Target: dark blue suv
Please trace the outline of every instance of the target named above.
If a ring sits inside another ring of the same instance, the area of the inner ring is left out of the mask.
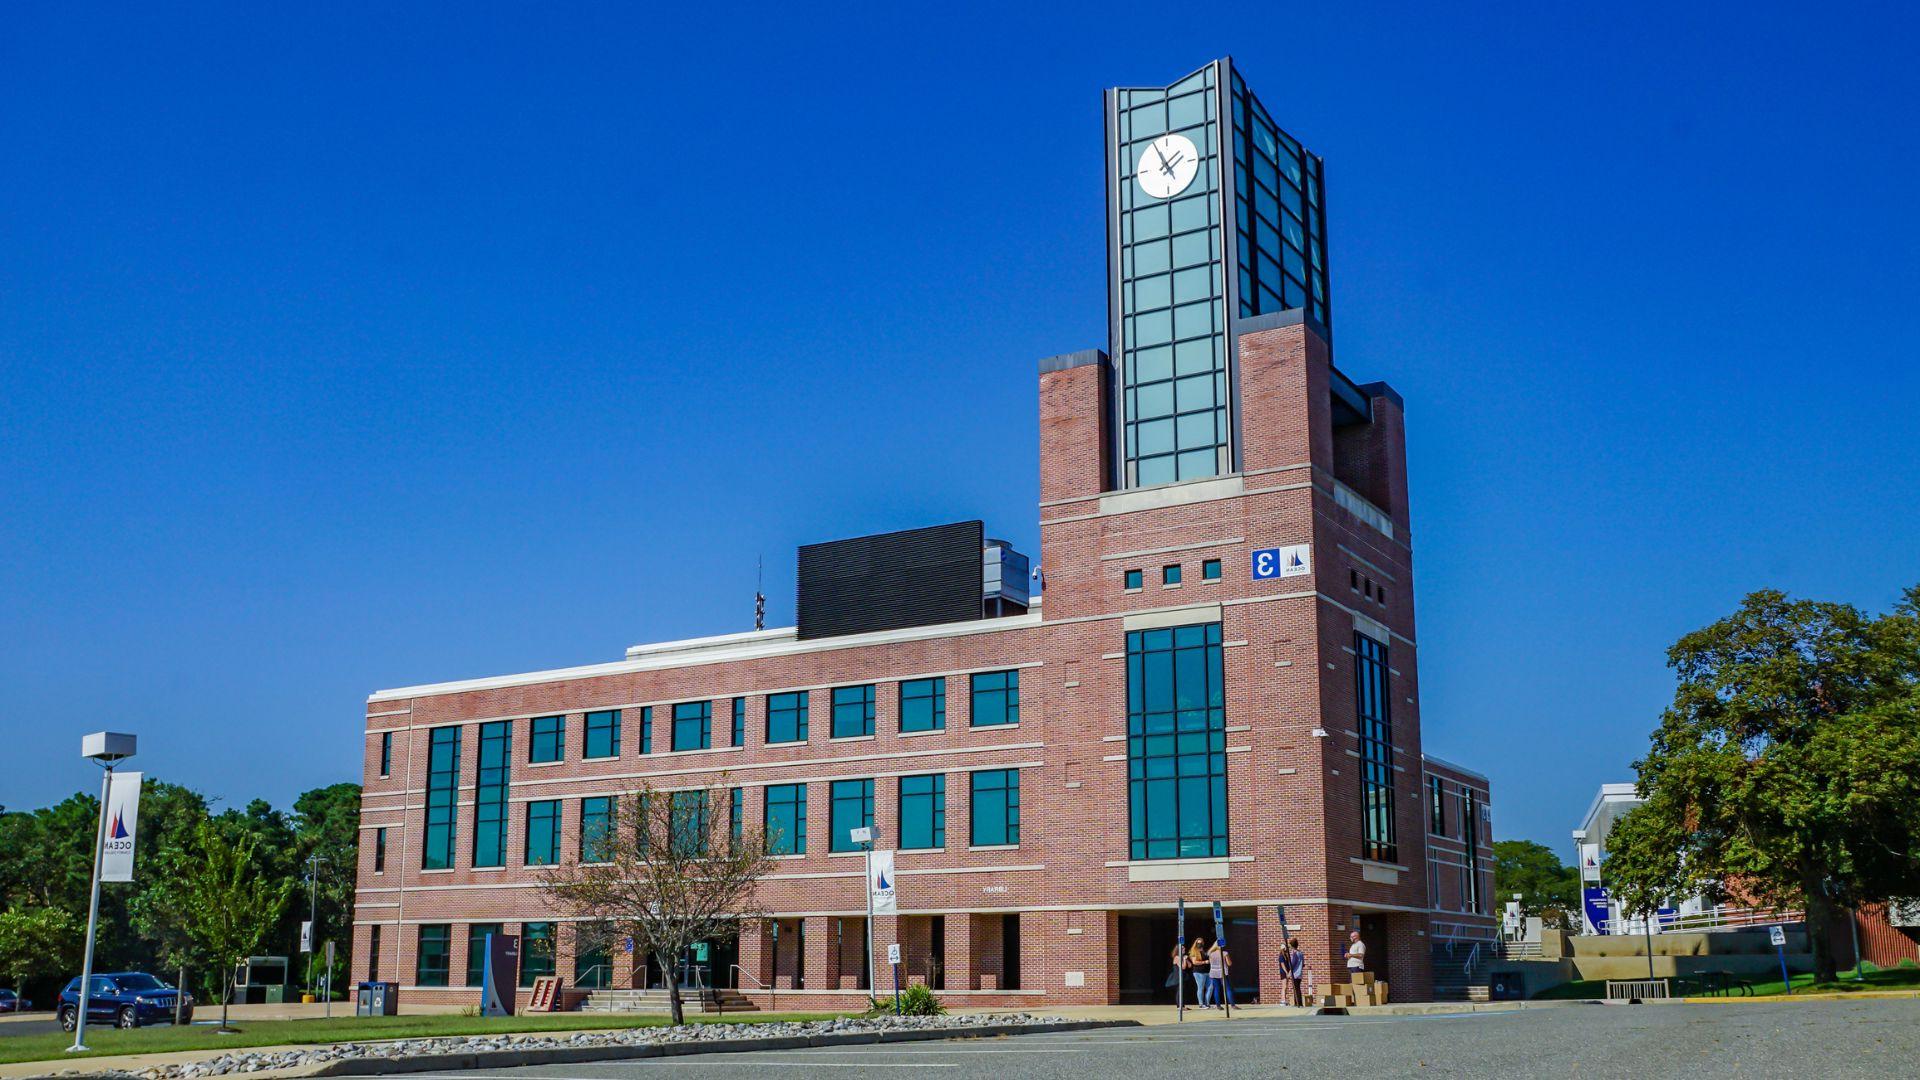
[[[174,1021],[176,1001],[182,997],[181,992],[148,974],[135,972],[93,975],[88,1003],[88,1024],[109,1023],[121,1028],[135,1028],[144,1024]],[[80,998],[80,979],[76,976],[62,992],[57,1007],[60,1024],[65,1031],[74,1031]],[[181,1022],[190,1022],[192,1013],[191,995],[187,995],[179,1001]]]

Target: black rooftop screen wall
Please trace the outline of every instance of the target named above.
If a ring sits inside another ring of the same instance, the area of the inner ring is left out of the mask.
[[[983,521],[976,520],[803,546],[798,549],[797,634],[802,640],[982,618]]]

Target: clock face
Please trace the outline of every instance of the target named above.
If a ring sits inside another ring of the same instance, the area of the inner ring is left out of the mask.
[[[1193,143],[1183,135],[1168,134],[1155,139],[1141,155],[1136,174],[1141,189],[1151,198],[1168,199],[1184,191],[1192,182],[1197,172],[1200,157]]]

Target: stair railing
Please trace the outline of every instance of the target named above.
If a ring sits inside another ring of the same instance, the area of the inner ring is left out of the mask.
[[[770,993],[769,1005],[770,1011],[777,1011],[777,988],[769,986],[747,971],[740,964],[730,964],[730,969],[736,976],[736,984],[741,977],[752,981],[757,988]]]

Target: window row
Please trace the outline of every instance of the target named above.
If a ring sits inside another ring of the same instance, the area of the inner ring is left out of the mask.
[[[1019,773],[1010,769],[968,773],[971,793],[969,843],[977,847],[1019,844]],[[930,774],[899,778],[897,846],[904,850],[944,848],[946,832],[946,775]],[[762,828],[771,854],[801,855],[807,852],[808,784],[769,784],[764,790]],[[852,829],[873,827],[874,779],[829,781],[829,852],[862,850],[852,838]],[[564,851],[565,800],[551,799],[524,803],[522,865],[532,867],[558,864]],[[578,860],[583,863],[605,862],[611,857],[605,847],[616,817],[615,796],[579,798]],[[473,867],[496,867],[505,865],[505,814],[493,815],[476,803]],[[675,814],[704,823],[707,810],[703,791],[673,792]],[[729,797],[729,829],[736,840],[743,834],[744,789],[732,788]],[[387,828],[375,829],[374,872],[385,872]],[[427,865],[427,869],[451,869],[451,860],[442,865]]]
[[[975,771],[967,774],[969,786],[968,844],[973,847],[1013,846],[1019,844],[1019,772],[1015,769]],[[897,778],[896,844],[899,850],[926,850],[946,847],[946,774],[925,774]],[[770,853],[777,855],[802,855],[807,849],[808,784],[767,785],[763,810],[763,828]],[[868,779],[828,781],[829,853],[862,851],[865,845],[853,840],[853,830],[874,827],[874,780]]]
[[[417,931],[415,984],[422,987],[445,987],[450,985],[453,925],[444,924],[421,924]],[[531,987],[537,978],[555,975],[554,922],[527,922],[520,924],[520,953],[519,987]],[[476,987],[482,986],[488,934],[504,933],[504,923],[474,923],[466,925],[467,961],[464,986]],[[381,927],[372,927],[372,962],[377,965],[380,956],[379,939]],[[606,966],[608,958],[583,953],[576,962],[590,966],[595,963]],[[369,972],[370,979],[379,977],[376,969]]]
[[[1384,606],[1387,601],[1387,590],[1385,586],[1376,584],[1370,576],[1361,574],[1358,570],[1350,567],[1350,587],[1353,591],[1358,592]]]
[[[1184,566],[1176,563],[1164,565],[1159,572],[1162,586],[1172,586],[1182,584],[1184,579]],[[1203,581],[1216,581],[1221,579],[1223,570],[1222,560],[1216,558],[1203,560],[1201,564],[1201,577]],[[1123,572],[1123,588],[1127,590],[1137,590],[1144,587],[1144,571],[1140,569],[1128,569]]]
[[[1019,670],[974,673],[969,678],[971,727],[998,726],[1019,723]],[[946,677],[905,680],[898,684],[900,732],[943,730],[946,725]],[[831,738],[843,738],[875,735],[877,684],[863,684],[829,689]],[[804,742],[809,738],[810,693],[802,691],[766,695],[764,739],[769,744]],[[667,708],[669,749],[675,752],[713,748],[713,700],[677,703]],[[583,759],[617,758],[622,744],[622,710],[591,711],[584,715]],[[565,760],[567,716],[555,715],[529,719],[528,763],[547,764]],[[497,753],[492,751],[488,736],[483,736],[483,772],[497,770],[503,784],[510,720],[481,725],[500,741]],[[744,746],[748,704],[744,697],[731,698],[726,719],[727,746]],[[639,709],[637,748],[641,754],[652,753],[654,708],[648,705]],[[382,737],[381,776],[391,774],[391,732]],[[457,757],[441,760],[444,768],[457,768]],[[434,737],[455,729],[437,729]],[[457,735],[449,746],[457,753]]]

